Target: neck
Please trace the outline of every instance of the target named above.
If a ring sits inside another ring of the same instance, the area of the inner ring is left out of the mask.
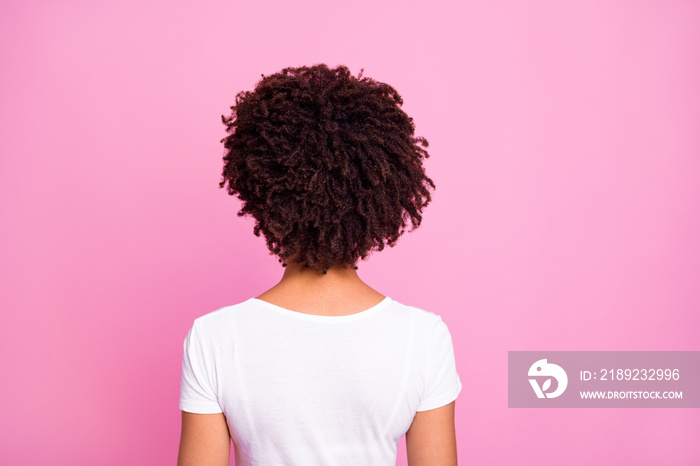
[[[356,270],[351,266],[345,268],[339,267],[333,267],[327,270],[325,274],[311,267],[305,267],[301,264],[296,262],[288,262],[279,285],[280,286],[286,286],[317,289],[317,291],[328,290],[357,286],[363,284],[358,275]]]
[[[283,275],[279,283],[268,292],[277,295],[293,296],[300,299],[305,298],[313,300],[324,300],[333,301],[339,299],[346,299],[350,296],[356,296],[365,293],[379,294],[361,280],[356,271],[351,265],[346,267],[333,267],[327,270],[326,274],[318,271],[311,267],[305,267],[299,263],[290,261],[285,268]]]
[[[376,304],[384,298],[382,294],[373,289],[359,278],[356,270],[351,265],[345,268],[339,267],[333,267],[324,274],[312,268],[290,261],[285,268],[282,278],[278,284],[256,297],[288,309],[314,314],[325,315],[342,315],[354,313],[368,308]]]

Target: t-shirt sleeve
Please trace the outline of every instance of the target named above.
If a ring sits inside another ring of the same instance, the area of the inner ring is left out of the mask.
[[[461,390],[462,385],[457,372],[452,341],[448,327],[438,315],[439,320],[433,330],[432,339],[429,351],[427,383],[423,398],[416,411],[425,411],[437,408],[448,404],[456,399]]]
[[[196,319],[184,340],[182,363],[179,409],[187,412],[203,414],[213,414],[223,412],[219,405],[217,397],[209,382],[207,367],[209,359],[203,350],[198,331]]]

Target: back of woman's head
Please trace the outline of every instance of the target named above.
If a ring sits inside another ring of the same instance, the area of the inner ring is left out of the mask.
[[[223,139],[225,150],[221,189],[228,183],[228,195],[237,195],[243,204],[237,216],[252,215],[256,221],[254,232],[256,236],[264,235],[271,254],[276,254],[283,265],[292,260],[323,272],[332,267],[355,267],[359,258],[365,259],[372,250],[381,251],[386,245],[393,247],[410,221],[413,230],[420,225],[422,210],[431,200],[428,188],[436,186],[426,175],[421,161],[429,156],[427,139],[414,136],[415,127],[412,119],[400,107],[404,101],[393,87],[366,77],[354,77],[344,65],[330,70],[324,63],[308,67],[289,67],[260,80],[253,91],[238,92],[230,117],[222,116],[228,136]]]

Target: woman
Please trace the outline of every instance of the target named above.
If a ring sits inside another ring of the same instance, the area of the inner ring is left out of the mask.
[[[256,220],[254,235],[264,234],[270,253],[278,256],[285,270],[281,281],[263,294],[196,318],[184,341],[180,403],[182,426],[178,466],[228,465],[232,438],[237,465],[395,465],[398,442],[405,433],[409,465],[457,465],[453,404],[461,389],[449,330],[437,314],[392,300],[364,283],[356,273],[358,260],[395,243],[410,220],[413,230],[421,224],[421,211],[430,201],[429,187],[436,187],[424,171],[422,159],[428,156],[426,139],[414,137],[414,121],[399,108],[404,103],[394,88],[361,75],[355,78],[344,65],[333,69],[319,63],[310,67],[286,68],[261,80],[253,92],[239,92],[230,117],[221,117],[227,128],[223,175],[220,186],[243,201],[239,216],[250,215]]]

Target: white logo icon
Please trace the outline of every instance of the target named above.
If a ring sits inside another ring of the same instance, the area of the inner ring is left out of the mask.
[[[568,378],[566,373],[563,368],[555,364],[547,363],[547,359],[542,359],[535,362],[530,368],[528,372],[528,376],[533,377],[549,377],[544,383],[541,388],[536,379],[530,377],[529,381],[538,398],[554,398],[560,396],[566,389],[568,382]],[[557,380],[557,388],[552,392],[547,392],[551,385],[551,377]]]

